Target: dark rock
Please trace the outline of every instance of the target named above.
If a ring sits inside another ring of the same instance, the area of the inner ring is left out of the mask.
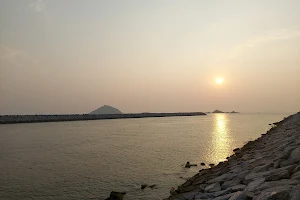
[[[188,168],[192,167],[188,164],[187,164],[183,167]]]
[[[202,162],[201,165],[204,166],[205,166],[205,163]]]
[[[246,175],[250,173],[250,172],[251,171],[247,170],[244,169],[243,171],[237,174],[237,178],[241,180],[244,180]]]
[[[225,162],[221,161],[222,162],[219,162],[218,166],[221,166],[225,165]]]
[[[187,180],[184,184],[181,185],[184,187],[186,187],[192,184],[192,181],[191,180]]]
[[[290,178],[292,179],[299,180],[300,180],[300,171],[296,171],[298,172],[293,173]]]
[[[110,197],[109,197],[104,200],[123,200],[123,198],[126,193],[127,192],[117,192],[113,191],[110,193]]]
[[[253,159],[253,162],[251,159],[251,163],[249,167],[250,169],[254,169],[255,167],[260,166],[267,164],[271,162],[273,162],[273,160],[272,160],[267,156],[263,157],[262,157],[258,159]]]
[[[212,163],[213,164],[209,164],[210,167],[214,167],[216,165]]]
[[[207,182],[206,178],[201,177],[197,179],[193,182],[193,185],[198,185],[203,184]]]
[[[148,185],[146,184],[142,184],[141,187],[141,189],[145,189]]]
[[[282,187],[269,188],[269,189],[262,191],[259,194],[255,199],[258,200],[286,200],[290,199],[290,193],[291,189],[290,187],[286,187],[282,186]]]
[[[284,160],[285,159],[277,159],[274,163],[274,167],[275,169],[279,168],[281,164]]]
[[[197,164],[190,164],[190,162],[187,162],[185,166],[185,168],[189,168],[193,166],[197,166]]]
[[[248,184],[247,190],[251,192],[252,191],[253,191],[258,187],[265,182],[265,178],[259,178],[261,179],[257,179],[253,181]]]
[[[241,184],[237,185],[236,185],[232,187],[231,186],[231,191],[234,192],[245,190],[244,189],[248,186]]]
[[[300,160],[300,147],[299,147],[295,149],[291,152],[290,157],[289,159],[294,160],[297,162],[299,162]]]
[[[189,185],[189,186],[181,188],[181,193],[189,192],[195,190],[197,187],[194,185]]]
[[[234,178],[234,179],[226,181],[221,185],[221,187],[223,190],[233,186],[237,185],[241,183],[241,180],[238,178]]]
[[[294,173],[298,171],[300,171],[300,162],[296,168],[295,166],[295,169],[291,172]]]
[[[299,200],[300,198],[300,184],[299,184],[291,191],[290,196],[290,200]]]
[[[230,193],[228,194],[214,198],[213,200],[228,200],[229,199],[237,193]]]
[[[288,188],[288,186],[292,187],[300,183],[299,182],[298,180],[288,179],[282,179],[278,181],[272,181],[264,182],[263,184],[256,188],[257,191],[261,191],[265,190],[269,188],[273,188],[283,186],[287,186]]]
[[[285,148],[284,152],[283,152],[285,157],[282,159],[286,159],[290,157],[292,158],[296,158],[297,156],[296,155],[297,149],[295,152],[296,147],[288,147],[286,148]],[[298,151],[300,151],[300,148],[298,148]]]
[[[282,179],[289,178],[290,176],[290,172],[287,170],[283,170],[272,174],[272,173],[269,174],[265,176],[266,181],[274,181]]]
[[[170,194],[173,195],[177,195],[178,194],[175,188],[176,187],[172,187],[170,190]]]
[[[207,192],[211,192],[209,193],[213,192],[216,192],[221,190],[220,184],[218,183],[214,183],[212,184],[207,186],[204,191]]]
[[[201,199],[211,199],[215,197],[210,193],[199,193],[195,196],[195,199],[199,200],[198,199],[200,200]]]
[[[246,187],[246,185],[237,185],[233,186],[224,190],[221,190],[213,193],[213,194],[215,197],[219,196],[223,196],[227,194],[235,192],[244,190]]]
[[[243,191],[239,191],[237,192],[228,199],[231,200],[244,200],[253,199],[249,196],[248,196],[247,192]]]
[[[156,185],[157,184],[155,184],[151,185],[148,187],[152,189],[157,188]]]
[[[236,178],[236,174],[224,174],[220,176],[218,176],[215,178],[208,181],[206,182],[208,183],[222,182],[221,181],[224,183],[226,180],[230,180],[234,178],[235,176]]]
[[[252,172],[263,172],[268,170],[269,168],[274,166],[274,163],[272,162],[269,163],[262,166],[258,166],[253,169]]]
[[[295,164],[299,161],[292,159],[287,159],[289,160],[285,160],[280,163],[280,167],[284,167]]]
[[[251,173],[247,175],[246,176],[244,182],[247,184],[251,182],[256,179],[261,178],[265,178],[267,182],[268,181],[274,181],[286,178],[289,178],[290,174],[290,173],[296,166],[297,165],[293,165],[285,167],[276,169],[275,169],[268,171],[265,172]]]
[[[221,190],[213,193],[213,195],[214,197],[223,196],[232,192],[230,188],[229,188],[225,190]]]

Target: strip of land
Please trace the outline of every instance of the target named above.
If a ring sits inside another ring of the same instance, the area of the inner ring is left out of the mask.
[[[167,200],[199,200],[203,199],[226,200],[244,200],[248,199],[261,200],[300,200],[300,112],[290,116],[279,122],[274,123],[272,128],[266,134],[262,134],[262,136],[254,141],[250,141],[240,149],[235,149],[233,155],[228,158],[226,162],[220,162],[217,166],[207,169],[200,170],[199,173],[189,179],[175,190],[171,191],[171,195]]]
[[[97,115],[85,114],[61,115],[4,115],[0,116],[0,124],[4,124],[25,123],[50,122],[69,121],[73,121],[94,120],[115,119],[134,118],[140,118],[159,117],[163,117],[184,116],[195,116],[206,115],[205,113],[199,112],[185,112],[183,113],[144,113],[122,114],[101,114]]]

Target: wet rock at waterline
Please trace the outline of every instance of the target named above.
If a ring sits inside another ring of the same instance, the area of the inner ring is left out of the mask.
[[[110,197],[109,197],[104,200],[123,200],[123,198],[126,193],[127,192],[117,192],[113,191],[110,193]]]

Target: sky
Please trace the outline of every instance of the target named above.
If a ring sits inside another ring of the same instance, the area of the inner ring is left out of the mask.
[[[9,114],[63,114],[88,113],[103,105],[111,105],[125,113],[146,112],[170,112],[211,111],[215,110],[249,112],[300,112],[300,0],[253,0],[249,1],[233,0],[151,0],[0,0],[0,115]],[[223,78],[223,84],[215,83],[217,78]]]

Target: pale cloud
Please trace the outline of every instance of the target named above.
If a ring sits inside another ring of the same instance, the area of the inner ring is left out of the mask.
[[[300,37],[300,30],[294,30],[283,29],[279,30],[275,30],[270,32],[268,32],[263,35],[255,37],[252,38],[239,45],[237,45],[231,49],[232,50],[227,52],[229,52],[226,57],[230,59],[233,59],[238,57],[245,51],[250,48],[256,48],[268,43],[285,40],[289,40],[294,39],[298,37]]]
[[[27,53],[21,50],[15,49],[4,45],[0,45],[0,63],[4,64],[5,63],[9,63],[15,65],[13,66],[18,66],[23,64],[24,63],[33,65],[37,63],[38,62],[34,57]],[[4,65],[1,66],[5,67]]]
[[[44,0],[36,0],[36,1],[30,4],[29,7],[35,11],[37,12],[41,12],[45,11],[46,7],[45,2]]]
[[[209,63],[212,66],[230,66],[243,55],[243,54],[252,49],[259,48],[261,48],[263,45],[281,41],[286,41],[295,39],[299,37],[300,37],[300,30],[296,29],[282,29],[278,30],[275,30],[268,32],[259,36],[253,37],[240,43],[240,44],[233,46],[225,51],[220,51],[219,53],[212,57]]]
[[[252,47],[264,44],[264,43],[281,40],[286,40],[294,38],[300,36],[300,31],[298,30],[293,30],[281,29],[283,30],[278,30],[271,32],[267,33],[264,35],[259,37],[253,38],[245,44],[243,45],[246,47]]]

